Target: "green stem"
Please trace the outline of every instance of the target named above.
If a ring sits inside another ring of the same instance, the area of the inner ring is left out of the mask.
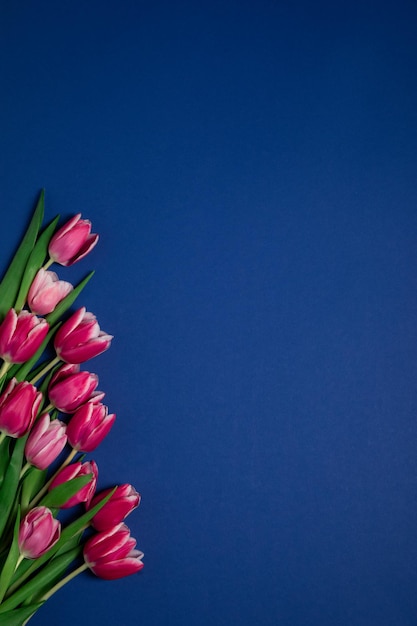
[[[19,479],[21,480],[26,472],[30,469],[31,465],[31,464],[27,462],[23,467],[20,473],[20,475]]]
[[[53,259],[49,258],[47,262],[44,265],[42,269],[47,270],[53,263],[54,262]]]
[[[10,367],[11,367],[12,363],[8,362],[9,361],[4,361],[0,369],[0,379],[5,375]]]
[[[78,575],[88,569],[87,563],[84,563],[60,581],[53,587],[42,597],[40,601],[42,602],[47,600],[62,587],[69,582]]]
[[[36,382],[37,382],[51,369],[60,362],[61,359],[57,356],[51,361],[33,378],[29,381],[33,386]]]
[[[59,468],[38,493],[33,499],[30,503],[28,508],[30,509],[34,507],[41,499],[45,495],[48,490],[50,485],[55,478],[59,473],[62,470],[70,463],[78,452],[76,449],[72,449],[68,456]]]
[[[7,433],[1,432],[0,435],[0,445],[2,444],[7,435],[5,434]]]

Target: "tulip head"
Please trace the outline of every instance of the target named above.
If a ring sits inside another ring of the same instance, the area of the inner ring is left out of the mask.
[[[42,393],[37,390],[37,388],[26,381],[18,382],[14,377],[10,381],[0,397],[0,430],[7,435],[14,438],[19,438],[26,434],[30,429],[36,417],[42,401]]]
[[[46,320],[38,317],[28,311],[22,310],[18,315],[14,309],[10,309],[4,319],[0,326],[0,356],[5,361],[9,363],[22,363],[30,359],[36,352],[45,338],[49,330],[49,326]]]
[[[104,392],[95,392],[98,382],[98,375],[87,372],[81,372],[78,364],[65,364],[55,373],[50,382],[48,388],[48,394],[50,403],[61,412],[67,413],[71,413],[87,401],[98,402],[104,397]]]
[[[110,498],[92,519],[92,525],[98,531],[102,531],[110,529],[119,524],[139,505],[141,497],[139,493],[135,490],[133,486],[129,484],[119,485]],[[106,489],[95,495],[92,500],[88,508],[92,508],[110,493],[113,489]]]
[[[56,272],[40,269],[36,275],[32,283],[28,293],[28,304],[32,312],[38,315],[45,315],[53,311],[59,302],[65,298],[73,289],[71,283],[59,280]]]
[[[45,413],[36,420],[27,440],[25,448],[25,454],[27,462],[39,469],[44,470],[56,459],[63,449],[67,441],[66,430],[66,425],[62,422],[58,420],[50,420],[49,413]]]
[[[87,502],[87,507],[95,492],[98,476],[98,469],[95,461],[89,462],[77,462],[67,466],[60,471],[54,478],[49,486],[49,490],[51,490],[59,485],[79,476],[91,475],[90,481],[65,503],[59,508],[67,509],[80,503]]]
[[[65,362],[78,364],[83,362],[100,354],[109,348],[113,337],[100,330],[100,328],[95,316],[83,307],[77,311],[65,322],[62,325],[55,336],[54,345],[58,357]]]
[[[60,522],[54,518],[51,512],[47,507],[40,506],[32,509],[25,515],[20,525],[18,536],[18,542],[19,550],[22,556],[29,559],[37,559],[49,550],[59,540],[61,527]]]
[[[109,432],[116,418],[116,414],[108,414],[108,408],[101,403],[96,403],[88,402],[78,408],[68,423],[67,430],[68,441],[73,448],[79,451],[90,452],[97,447]]]
[[[69,266],[85,257],[94,247],[97,243],[99,235],[91,233],[91,222],[88,220],[81,219],[81,212],[71,219],[62,227],[57,231],[50,241],[48,249],[49,255],[52,260],[64,266]]]
[[[136,540],[130,536],[130,532],[127,526],[122,523],[109,530],[95,534],[85,544],[83,553],[86,564],[94,574],[101,578],[109,580],[121,578],[135,573],[141,570],[144,566],[142,561],[143,553],[135,549],[136,545]]]

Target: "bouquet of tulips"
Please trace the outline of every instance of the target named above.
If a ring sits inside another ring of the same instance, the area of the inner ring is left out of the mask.
[[[96,492],[98,469],[94,461],[85,459],[86,454],[92,452],[109,432],[116,418],[102,402],[105,393],[97,390],[98,375],[80,369],[79,365],[109,349],[112,337],[101,330],[94,315],[83,307],[71,313],[70,308],[93,273],[75,287],[59,278],[48,266],[55,263],[66,267],[84,258],[97,243],[98,235],[91,233],[91,224],[79,214],[57,230],[59,215],[43,230],[44,195],[42,191],[29,227],[0,285],[0,440],[0,625],[5,626],[23,626],[51,595],[87,568],[103,579],[117,579],[137,572],[143,568],[143,557],[123,520],[140,503],[140,495],[129,483]]]

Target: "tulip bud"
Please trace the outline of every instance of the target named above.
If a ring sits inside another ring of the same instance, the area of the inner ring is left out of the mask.
[[[10,309],[6,315],[0,327],[0,356],[5,361],[9,363],[22,363],[30,359],[36,352],[45,338],[49,330],[49,326],[46,320],[38,317],[28,311],[22,310],[18,315],[14,309]]]
[[[98,531],[107,530],[119,524],[139,505],[141,497],[139,493],[135,490],[133,486],[129,484],[124,484],[117,487],[113,494],[100,510],[95,515],[92,519],[92,525]],[[92,500],[88,508],[92,508],[110,493],[113,489],[106,489],[95,495]]]
[[[63,468],[52,481],[49,487],[49,491],[63,483],[67,482],[75,477],[91,474],[91,480],[63,505],[61,505],[61,508],[69,508],[83,502],[89,503],[94,494],[98,477],[98,469],[95,461],[82,463],[78,462],[74,463]]]
[[[127,526],[122,523],[105,532],[100,532],[88,539],[84,547],[83,553],[85,562],[92,572],[99,577],[105,579],[109,580],[121,578],[135,573],[141,570],[144,566],[142,561],[143,553],[135,549],[136,544],[136,540],[130,536],[130,532]]]
[[[36,417],[42,401],[42,393],[38,392],[37,388],[26,381],[18,382],[14,377],[8,384],[6,388],[0,397],[0,430],[7,435],[14,438],[19,438],[26,434],[30,429]]]
[[[81,363],[100,354],[109,348],[111,341],[113,337],[101,331],[94,315],[82,307],[71,316],[60,328],[56,334],[54,341],[54,347],[59,358],[63,361],[69,363]]]
[[[71,219],[62,227],[57,231],[50,241],[48,249],[50,258],[54,261],[64,266],[69,266],[85,257],[92,249],[96,244],[98,240],[98,234],[91,234],[91,221],[81,219],[81,212]]]
[[[53,517],[52,512],[46,507],[40,506],[32,509],[26,514],[21,523],[18,535],[18,542],[19,550],[22,556],[29,559],[37,559],[45,553],[58,542],[60,536],[61,526],[59,521]]]
[[[71,418],[67,427],[67,431],[68,441],[73,448],[79,451],[90,452],[97,447],[109,432],[116,418],[116,414],[108,414],[108,408],[101,403],[96,404],[90,402],[80,406]]]
[[[73,289],[71,283],[59,280],[56,272],[40,269],[36,275],[32,283],[28,293],[28,304],[32,312],[38,315],[45,315],[53,311],[59,302],[65,298]]]
[[[62,422],[58,420],[51,421],[48,412],[39,417],[30,433],[25,446],[25,455],[28,462],[39,469],[44,470],[55,460],[63,449],[67,441],[66,430],[66,425]]]
[[[87,372],[80,372],[80,368],[78,364],[64,364],[54,375],[49,383],[48,392],[49,400],[52,405],[60,411],[67,413],[71,413],[87,401],[98,402],[104,397],[104,392],[95,392],[98,382],[98,375]]]

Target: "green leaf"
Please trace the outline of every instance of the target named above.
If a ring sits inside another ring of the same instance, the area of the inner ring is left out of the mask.
[[[49,551],[34,561],[33,562],[23,561],[19,567],[13,579],[13,592],[21,586],[24,581],[45,563],[54,557],[58,552],[61,553],[73,545],[73,540],[75,536],[80,534],[87,526],[96,513],[104,506],[114,493],[117,487],[115,487],[112,491],[96,505],[62,530],[60,539]]]
[[[27,437],[27,436],[17,439],[10,460],[0,491],[0,538],[8,521],[9,516],[14,504],[15,498],[17,494],[23,457],[24,449]]]
[[[3,599],[15,571],[19,556],[18,538],[20,522],[20,509],[18,509],[14,527],[13,538],[8,555],[0,575],[0,604]]]
[[[0,489],[3,482],[6,470],[9,463],[10,457],[9,451],[10,439],[9,437],[5,437],[5,438],[0,445]]]
[[[73,303],[89,281],[92,277],[94,275],[94,271],[92,271],[58,304],[54,311],[49,314],[45,318],[51,326],[57,322],[60,318],[68,309]]]
[[[23,602],[29,597],[38,593],[39,591],[44,589],[45,585],[56,579],[56,577],[63,574],[69,566],[80,554],[82,550],[82,546],[77,547],[58,557],[52,560],[29,581],[0,605],[1,625],[3,626],[3,612],[16,608],[19,604]]]
[[[59,218],[59,214],[48,226],[39,237],[31,253],[27,262],[15,305],[15,309],[19,311],[22,309],[25,303],[29,289],[38,271],[43,265],[48,252],[48,245],[56,228]]]
[[[35,244],[40,227],[42,223],[44,211],[44,190],[42,190],[33,216],[27,230],[15,255],[0,285],[0,321],[2,320],[9,309],[14,305],[25,268],[30,254]]]
[[[91,481],[92,474],[88,474],[79,476],[59,485],[51,490],[41,501],[39,505],[40,506],[59,508],[75,495],[81,489]]]
[[[41,470],[35,467],[31,467],[27,472],[24,477],[22,483],[21,502],[22,510],[25,511],[27,510],[31,501],[44,485],[46,480],[47,470]]]
[[[1,626],[23,626],[27,621],[45,602],[40,602],[24,607],[16,609],[2,613],[1,618]]]

